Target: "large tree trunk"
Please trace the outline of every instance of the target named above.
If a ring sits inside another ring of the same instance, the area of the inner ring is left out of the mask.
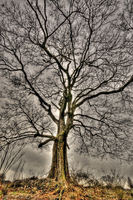
[[[52,163],[51,168],[49,173],[48,178],[52,178],[62,183],[70,182],[69,181],[70,178],[69,173],[68,165],[67,154],[67,138],[63,135],[62,135],[56,140],[55,141],[53,146]]]

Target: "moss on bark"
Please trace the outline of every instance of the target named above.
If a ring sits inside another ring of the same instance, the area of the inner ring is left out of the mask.
[[[62,136],[58,137],[58,140],[55,140],[53,147],[52,161],[51,168],[49,173],[48,178],[51,178],[63,183],[65,182],[69,182],[70,178],[69,173],[68,161],[67,156],[67,139],[64,135],[60,135]]]

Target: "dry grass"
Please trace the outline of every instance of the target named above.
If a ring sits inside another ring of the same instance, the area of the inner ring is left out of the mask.
[[[76,184],[72,183],[71,183],[66,187],[63,186],[57,182],[52,180],[46,179],[27,179],[25,180],[17,181],[10,183],[4,183],[0,185],[0,200],[8,199],[9,200],[133,200],[132,193],[133,192],[129,190],[125,190],[121,188],[115,188],[111,187],[109,188],[100,186],[86,187],[80,186]]]

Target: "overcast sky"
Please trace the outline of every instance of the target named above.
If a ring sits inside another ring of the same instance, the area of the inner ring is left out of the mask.
[[[104,159],[92,158],[87,155],[81,155],[71,150],[68,153],[70,170],[74,171],[78,171],[87,172],[88,174],[92,174],[94,177],[99,178],[103,175],[108,174],[110,174],[112,169],[116,169],[116,174],[117,172],[120,176],[124,176],[126,178],[129,176],[133,178],[133,165],[132,163],[120,162],[120,161],[116,159],[112,159],[108,158]],[[25,148],[25,153],[23,159],[25,162],[22,174],[23,178],[34,176],[45,177],[48,173],[49,168],[50,170],[52,152],[50,147],[46,150],[40,150],[34,147],[30,146],[29,146]],[[7,174],[7,179],[13,180],[12,179],[13,176],[16,171],[16,168],[15,166],[11,168]]]

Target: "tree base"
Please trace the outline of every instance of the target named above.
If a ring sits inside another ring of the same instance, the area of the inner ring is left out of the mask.
[[[65,196],[66,198],[68,194],[72,195],[76,197],[80,196],[83,192],[83,187],[79,185],[78,184],[78,183],[70,178],[70,180],[65,182],[66,183],[59,181],[54,180],[56,179],[46,178],[45,181],[46,181],[45,188],[47,188],[47,191],[49,194],[50,192],[52,196],[57,196],[59,200],[64,199],[65,199]]]

